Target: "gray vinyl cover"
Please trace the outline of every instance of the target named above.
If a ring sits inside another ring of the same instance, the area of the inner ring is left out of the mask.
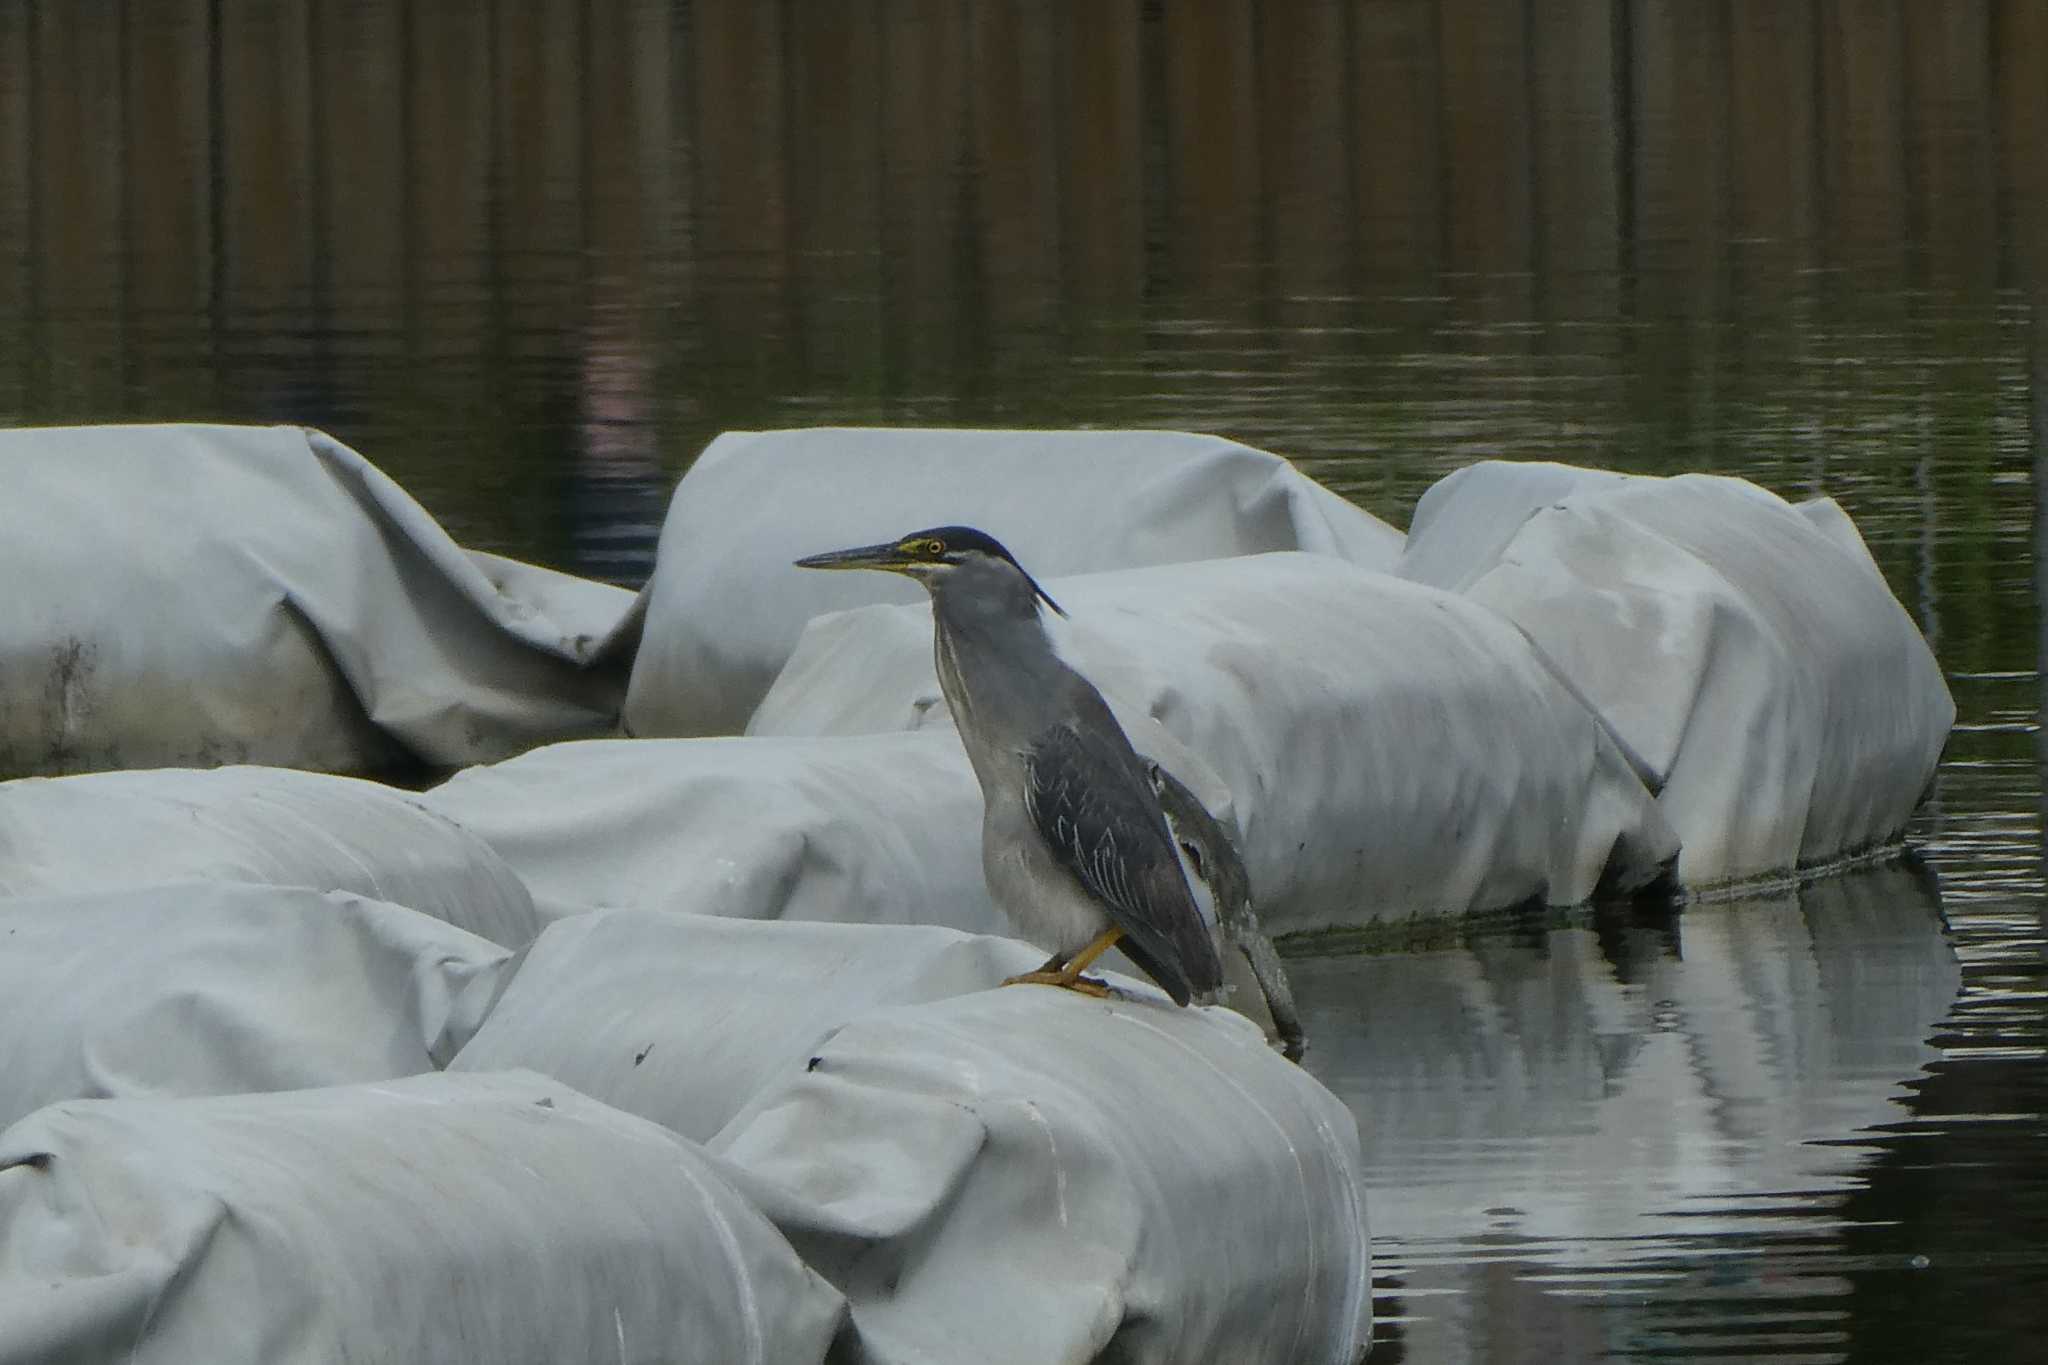
[[[1846,514],[1827,498],[1797,507],[1744,480],[1701,475],[1646,479],[1560,466],[1487,462],[1448,475],[1420,499],[1400,573],[1459,593],[1522,628],[1637,756],[1683,846],[1677,868],[1682,882],[1703,885],[1821,863],[1896,839],[1930,780],[1954,718],[1954,705],[1933,652],[1889,588]]]
[[[277,768],[240,766],[209,770],[158,769],[0,782],[0,897],[97,891],[181,881],[251,882],[349,892],[405,905],[509,947],[527,942],[541,926],[526,886],[490,846],[410,794],[363,780]]]
[[[979,932],[1011,932],[986,893],[979,854],[981,795],[957,738],[949,732],[823,738],[596,740],[550,745],[498,764],[465,770],[419,799],[488,843],[530,887],[543,917],[556,918],[594,908],[631,908],[746,918],[942,924]]]
[[[472,934],[413,910],[347,893],[234,883],[204,882],[0,900],[0,1128],[49,1103],[76,1098],[182,1096],[289,1089],[386,1079],[428,1071],[459,994],[508,952]]]
[[[450,766],[499,758],[543,741],[612,729],[623,693],[624,656],[600,656],[602,643],[632,604],[623,590],[458,547],[409,495],[345,445],[304,428],[177,425],[0,430],[0,576],[10,587],[0,598],[0,773],[12,775],[245,762],[351,772],[410,762]]]
[[[949,729],[866,736],[579,741],[547,746],[501,763],[466,770],[421,798],[491,843],[532,888],[541,915],[553,919],[601,908],[635,908],[735,918],[944,925],[979,933],[1016,933],[989,896],[980,860],[981,794],[956,737]],[[1278,1030],[1264,990],[1278,990],[1286,1014],[1284,975],[1253,914],[1230,930],[1243,949],[1225,956],[1237,989],[1226,1002]],[[1127,716],[1147,745],[1167,751],[1178,771],[1201,766],[1146,718]],[[1211,774],[1209,799],[1227,811],[1228,800]],[[1135,971],[1114,952],[1107,965]],[[1197,905],[1211,909],[1198,881]],[[1250,969],[1255,954],[1265,977]]]
[[[448,1064],[452,1071],[528,1068],[556,1077],[594,1098],[649,1118],[693,1140],[710,1141],[757,1093],[802,1071],[817,1047],[846,1022],[869,1012],[980,991],[1039,965],[1044,955],[1019,941],[931,926],[756,921],[622,910],[594,912],[555,922],[521,955],[482,1026]]]
[[[728,1181],[719,1162],[676,1135],[529,1072],[424,1076],[359,1086],[203,1098],[87,1100],[49,1106],[0,1134],[0,1362],[327,1365],[340,1361],[531,1363],[618,1361],[648,1365],[804,1365],[821,1361],[845,1317],[843,1300]]]
[[[1126,1361],[1353,1361],[1368,1330],[1367,1241],[1351,1115],[1226,1011],[1175,1009],[1157,990],[1114,977],[1125,998],[1100,1004],[1039,987],[987,989],[1040,958],[1026,944],[927,926],[772,923],[617,910],[555,922],[522,957],[484,1024],[452,1062],[451,1071],[528,1067],[722,1150],[765,1183],[746,1187],[851,1300],[869,1361],[1091,1361],[1114,1341]]]
[[[1284,552],[1058,579],[1048,585],[1072,619],[1046,618],[1064,655],[1124,710],[1150,718],[1218,777],[1231,794],[1258,910],[1268,933],[1348,926],[1385,916],[1492,909],[1537,897],[1565,905],[1651,880],[1676,851],[1670,831],[1620,748],[1510,623],[1464,599],[1323,556]],[[850,734],[951,725],[933,670],[928,604],[840,612],[813,621],[751,724],[749,734]]]
[[[677,487],[661,536],[655,571],[640,603],[645,623],[624,706],[626,731],[643,737],[738,733],[812,616],[865,604],[913,601],[920,589],[890,574],[805,572],[791,566],[801,556],[884,540],[930,525],[970,523],[1002,540],[1034,574],[1042,577],[1280,550],[1305,550],[1389,569],[1401,553],[1400,533],[1268,453],[1217,437],[1165,431],[1001,431],[824,428],[724,434],[707,447]]]
[[[1122,1361],[1161,1365],[1263,1361],[1351,1365],[1366,1349],[1371,1310],[1369,1250],[1355,1122],[1330,1093],[1268,1048],[1258,1028],[1226,1009],[1176,1009],[1152,988],[1130,985],[1133,998],[1094,1000],[1042,987],[1011,987],[856,1015],[813,1050],[812,1058],[768,1086],[707,1146],[758,1180],[749,1190],[809,1264],[846,1293],[867,1359],[892,1365]]]

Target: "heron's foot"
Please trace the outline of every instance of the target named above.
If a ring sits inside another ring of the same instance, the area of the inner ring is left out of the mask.
[[[1113,993],[1111,988],[1105,981],[1060,970],[1042,969],[1008,978],[999,984],[1005,986],[1031,984],[1054,986],[1097,998],[1107,998]]]

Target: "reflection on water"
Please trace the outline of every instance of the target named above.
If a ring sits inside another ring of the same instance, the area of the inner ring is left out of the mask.
[[[645,503],[720,429],[823,421],[1163,425],[1219,431],[1282,451],[1397,521],[1430,478],[1480,453],[1743,470],[1793,493],[1825,485],[1877,530],[1896,582],[1913,586],[1929,543],[1985,508],[1991,455],[2009,436],[2026,301],[2048,271],[2048,8],[2024,0],[1203,0],[837,0],[831,5],[762,5],[755,0],[157,1],[0,6],[0,420],[41,422],[131,416],[314,421],[373,455],[469,543],[633,579],[646,568]],[[644,482],[626,485],[588,391],[640,413]]]
[[[1961,969],[1944,933],[1933,876],[1903,864],[1816,883],[1795,894],[1646,914],[1623,909],[1556,926],[1497,927],[1436,950],[1300,961],[1290,966],[1313,1048],[1309,1066],[1361,1116],[1388,1341],[1409,1360],[1576,1359],[1600,1350],[1672,1350],[1711,1317],[1715,1352],[1736,1357],[1773,1343],[1823,1358],[1845,1346],[1848,1281],[1842,1277],[1841,1210],[1871,1159],[1870,1128],[1907,1121],[1909,1089],[1941,1054],[1929,1041],[1957,997]]]
[[[322,424],[387,468],[466,543],[633,583],[645,575],[668,487],[721,429],[832,422],[1165,426],[1219,432],[1279,451],[1397,524],[1435,476],[1482,454],[1747,475],[1783,493],[1841,499],[1952,677],[1960,721],[1918,835],[1942,881],[1943,938],[1925,882],[1893,868],[1775,900],[1465,935],[1456,947],[1299,964],[1318,1070],[1357,1106],[1375,1165],[1387,1358],[2025,1360],[2048,1332],[2048,1000],[2043,971],[2039,592],[2048,477],[2048,4],[2035,0],[927,0],[471,0],[116,0],[0,5],[0,423],[195,418]]]

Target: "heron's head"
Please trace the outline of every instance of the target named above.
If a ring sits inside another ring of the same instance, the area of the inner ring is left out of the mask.
[[[917,579],[935,592],[949,576],[968,565],[1004,563],[1027,581],[1034,595],[1062,617],[1065,613],[999,541],[983,532],[966,526],[944,526],[917,531],[893,541],[816,555],[795,561],[799,567],[832,570],[881,570],[899,573]]]

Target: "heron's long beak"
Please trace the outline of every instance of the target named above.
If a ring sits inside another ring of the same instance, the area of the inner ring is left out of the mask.
[[[909,562],[899,552],[895,543],[888,542],[814,555],[795,561],[797,567],[828,570],[872,570],[901,571]]]
[[[827,570],[875,570],[897,572],[919,578],[918,569],[932,569],[932,561],[909,558],[902,554],[895,541],[812,555],[793,562],[797,567]],[[1012,560],[1036,596],[1062,618],[1068,615],[1033,578]]]

